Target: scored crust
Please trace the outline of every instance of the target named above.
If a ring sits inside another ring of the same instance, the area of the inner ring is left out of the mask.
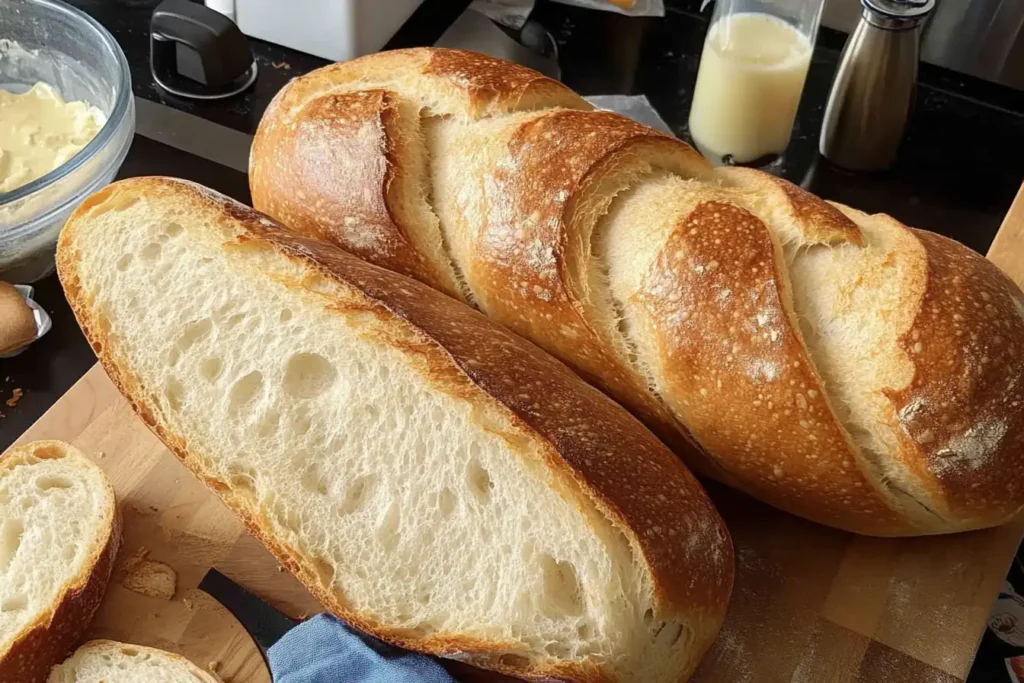
[[[928,278],[912,326],[900,337],[900,346],[915,368],[911,384],[885,392],[892,404],[893,430],[900,436],[898,457],[924,482],[941,515],[966,530],[1010,521],[1024,508],[1024,480],[1018,475],[1024,462],[1024,321],[1021,291],[987,260],[958,243],[933,233],[905,228],[922,244],[927,258]]]
[[[0,683],[44,683],[51,668],[62,661],[78,644],[89,625],[105,594],[122,538],[122,520],[112,488],[104,475],[111,505],[108,514],[108,534],[91,552],[81,572],[66,583],[48,611],[38,615],[34,621],[26,627],[5,653],[0,651]],[[68,444],[58,441],[38,441],[13,448],[0,458],[0,469],[18,455],[32,453],[44,459],[47,451],[54,449],[84,466],[96,468],[94,464]]]
[[[275,164],[251,163],[250,184],[254,205],[300,233],[330,241],[361,257],[425,283],[457,298],[462,298],[450,264],[446,263],[436,219],[432,230],[413,228],[418,217],[405,208],[414,201],[424,201],[421,184],[422,167],[419,122],[419,114],[400,107],[397,96],[385,90],[362,90],[358,92],[329,93],[309,102],[289,125],[269,125],[254,139],[252,159],[275,159]]]
[[[591,382],[619,399],[694,466],[706,471],[710,466],[688,440],[687,430],[676,422],[649,388],[646,376],[628,360],[629,349],[616,330],[611,312],[603,322],[599,302],[605,295],[600,266],[592,254],[591,239],[614,196],[659,167],[695,177],[711,173],[707,162],[683,142],[613,113],[555,110],[495,124],[489,129],[466,133],[454,151],[456,156],[478,160],[469,165],[455,161],[439,192],[446,196],[441,206],[460,204],[464,226],[461,237],[452,239],[453,250],[484,313],[560,357]],[[475,147],[499,145],[503,152],[489,157],[476,153]],[[489,179],[481,185],[449,175],[465,173]]]
[[[540,441],[551,472],[572,482],[625,536],[652,579],[653,602],[660,618],[681,617],[693,628],[694,651],[688,666],[694,667],[723,620],[732,583],[733,554],[726,529],[699,484],[678,460],[634,419],[599,392],[581,382],[563,365],[478,313],[425,286],[369,264],[322,243],[290,234],[250,209],[188,183],[159,178],[123,180],[87,200],[69,220],[59,239],[57,262],[61,282],[79,322],[112,379],[146,423],[182,461],[219,494],[245,522],[329,609],[354,625],[397,645],[461,658],[490,668],[529,677],[570,675],[577,681],[610,681],[608,672],[594,664],[559,663],[550,668],[524,666],[499,657],[513,644],[475,641],[460,634],[438,634],[426,638],[373,621],[370,615],[354,613],[339,595],[323,585],[315,567],[306,565],[297,551],[287,547],[262,524],[252,492],[208,477],[183,440],[160,423],[143,387],[121,359],[78,282],[78,234],[92,209],[116,195],[188,205],[193,213],[223,226],[241,242],[275,251],[329,282],[338,314],[359,311],[377,319],[375,340],[416,357],[426,376],[437,389],[503,410],[524,437]]]

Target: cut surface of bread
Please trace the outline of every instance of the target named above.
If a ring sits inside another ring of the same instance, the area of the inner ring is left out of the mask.
[[[35,682],[45,680],[46,673],[72,649],[89,624],[105,592],[120,541],[120,520],[113,491],[101,469],[70,445],[56,441],[40,441],[13,448],[0,458],[0,681]]]
[[[552,358],[467,307],[417,282],[377,268],[327,245],[291,235],[253,211],[182,181],[142,179],[117,183],[84,203],[61,234],[58,268],[72,307],[110,375],[164,442],[219,494],[331,610],[355,625],[391,642],[523,676],[593,681],[680,681],[689,675],[721,624],[731,583],[731,546],[721,521],[691,474],[641,424]]]
[[[47,683],[222,683],[216,678],[180,655],[157,649],[107,640],[94,640],[86,643],[76,650],[72,656],[52,670]]]

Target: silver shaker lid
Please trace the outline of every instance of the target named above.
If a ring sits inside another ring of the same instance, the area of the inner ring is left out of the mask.
[[[873,15],[884,22],[883,28],[896,28],[902,25],[907,27],[916,26],[929,13],[934,9],[935,0],[860,0],[866,11],[864,16],[870,20]]]

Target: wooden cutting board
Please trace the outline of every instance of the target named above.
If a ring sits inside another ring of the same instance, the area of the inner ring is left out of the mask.
[[[737,581],[727,623],[695,679],[701,683],[958,683],[966,677],[989,611],[1024,531],[1024,521],[998,529],[945,537],[889,540],[857,537],[799,520],[719,486],[709,488],[733,535],[737,552]],[[229,613],[195,587],[209,567],[215,567],[292,616],[315,613],[319,605],[243,527],[209,490],[195,480],[134,415],[99,366],[94,367],[18,441],[54,438],[70,441],[96,459],[111,478],[125,513],[125,542],[118,571],[90,634],[178,651],[202,666],[211,665],[229,683],[265,683],[270,680],[256,647]],[[1024,191],[1023,187],[992,246],[989,257],[1024,287]],[[129,565],[143,556],[172,568],[177,574],[176,591],[171,599],[142,595],[126,588]]]

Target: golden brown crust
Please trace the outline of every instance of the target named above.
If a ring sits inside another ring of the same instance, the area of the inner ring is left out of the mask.
[[[807,243],[833,244],[847,242],[861,246],[865,243],[860,229],[854,222],[833,206],[785,179],[755,169],[739,167],[716,168],[716,173],[730,184],[737,187],[776,195],[776,202],[788,211],[790,223],[799,229]]]
[[[122,522],[119,509],[116,504],[112,508],[108,535],[102,544],[95,548],[93,555],[86,564],[87,572],[70,582],[56,599],[52,611],[38,616],[34,623],[23,632],[0,657],[0,683],[45,683],[51,668],[62,661],[76,648],[89,625],[105,594],[121,542]],[[53,444],[60,448],[68,448],[64,443],[42,441],[15,448],[5,456],[28,449],[33,449]],[[114,499],[113,489],[109,496]]]
[[[155,656],[174,662],[178,666],[186,670],[199,683],[223,683],[222,679],[204,670],[188,659],[176,653],[159,649],[105,639],[96,639],[84,643],[75,651],[74,655],[79,655],[84,650],[90,650],[97,651],[97,655],[101,656],[113,650],[129,649],[139,653],[150,653]]]
[[[819,522],[864,533],[912,532],[864,474],[848,435],[836,419],[819,378],[804,348],[794,316],[784,304],[782,262],[766,226],[754,214],[712,195],[681,217],[647,275],[636,300],[650,320],[659,350],[668,402],[704,447],[743,490],[778,507]]]
[[[936,499],[944,502],[943,516],[957,520],[960,528],[989,526],[1015,517],[1024,507],[1024,479],[1017,475],[1024,466],[1024,321],[1021,291],[987,260],[952,240],[928,232],[910,229],[926,250],[928,273],[927,284],[913,326],[900,338],[900,346],[915,365],[914,379],[907,388],[889,392],[895,420],[904,435],[900,456],[907,467],[928,486]]]
[[[597,669],[569,664],[549,670],[494,662],[492,651],[513,647],[503,643],[478,643],[459,635],[418,637],[370,621],[345,606],[344,597],[323,587],[313,569],[272,536],[245,493],[208,478],[180,436],[170,433],[155,418],[145,390],[122,361],[106,332],[96,324],[92,303],[84,296],[78,279],[76,234],[82,216],[116,193],[162,197],[190,206],[195,213],[224,215],[241,238],[270,245],[305,268],[352,290],[352,301],[337,301],[338,309],[368,311],[382,322],[378,327],[415,346],[407,351],[429,367],[427,374],[441,391],[472,392],[476,401],[486,401],[507,410],[516,427],[550,444],[545,453],[553,473],[571,478],[627,537],[651,572],[655,605],[665,619],[681,614],[704,630],[694,635],[697,653],[707,646],[723,620],[733,574],[732,548],[726,529],[699,484],[678,460],[634,419],[599,392],[580,382],[566,367],[482,315],[421,284],[376,267],[325,244],[288,233],[253,211],[188,183],[158,178],[143,178],[119,182],[85,202],[70,219],[58,240],[57,271],[75,315],[112,380],[130,401],[138,414],[183,462],[212,487],[333,612],[389,642],[449,656],[468,651],[473,661],[519,675],[542,679],[553,675],[597,683],[609,679]]]
[[[9,283],[0,281],[0,353],[7,353],[20,348],[34,339],[37,333],[35,318],[32,310],[18,291]]]
[[[689,463],[711,467],[689,441],[686,429],[676,422],[650,390],[644,378],[615,353],[584,308],[590,254],[579,238],[584,229],[579,223],[601,217],[579,215],[593,211],[585,195],[611,169],[623,169],[635,161],[658,155],[673,162],[672,170],[689,175],[711,173],[706,161],[683,142],[613,113],[557,110],[523,122],[511,136],[506,155],[488,172],[487,204],[502,207],[485,223],[476,226],[471,263],[465,269],[483,310],[491,317],[563,359],[589,381],[615,397],[649,425]],[[608,189],[625,190],[636,174],[623,173],[625,187]],[[639,173],[651,172],[652,167],[645,162]]]
[[[408,153],[407,145],[420,142],[405,140],[399,126],[400,112],[396,95],[386,90],[364,90],[356,92],[326,94],[310,101],[292,117],[268,118],[253,143],[250,185],[254,205],[300,233],[331,241],[352,253],[391,270],[407,275],[460,299],[449,275],[436,269],[412,243],[408,227],[399,220],[389,201],[393,185],[410,182],[399,175],[407,172],[403,160]]]
[[[413,100],[425,108],[427,115],[467,117],[474,120],[498,114],[541,107],[557,106],[588,110],[593,108],[583,98],[562,84],[526,67],[475,52],[442,48],[412,48],[377,53],[324,67],[293,80],[275,96],[260,123],[260,129],[267,123],[291,116],[293,111],[311,99],[333,92],[373,89],[394,90],[400,98]]]

